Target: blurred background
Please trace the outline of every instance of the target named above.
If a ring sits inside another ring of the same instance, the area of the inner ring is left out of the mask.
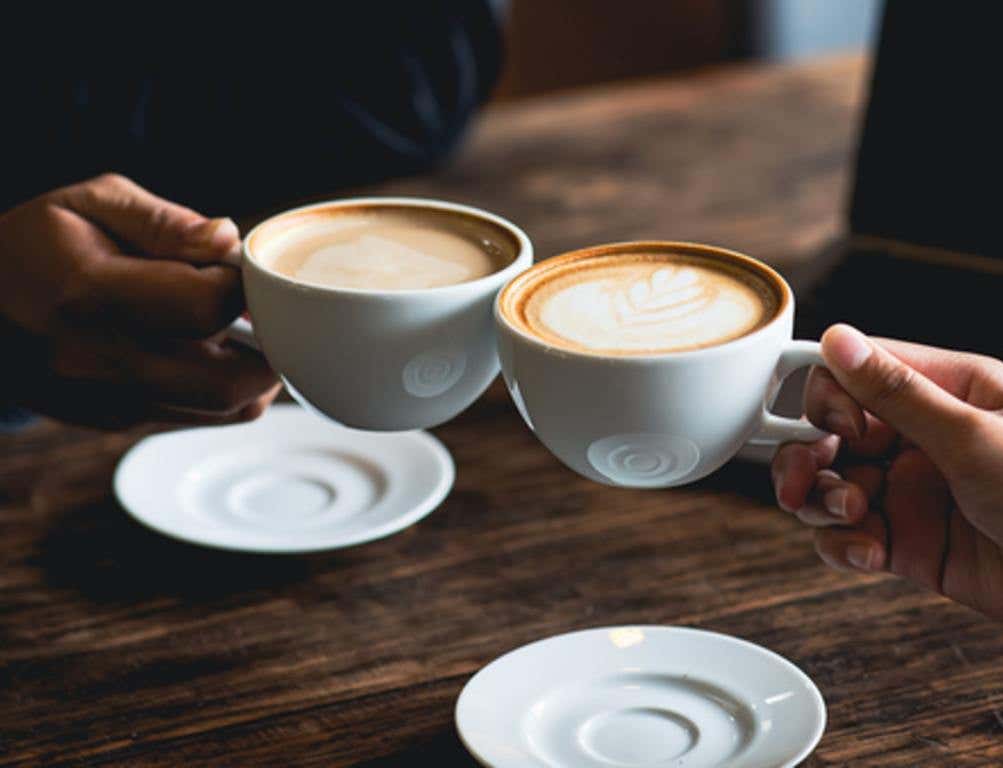
[[[735,60],[791,60],[863,49],[874,40],[880,15],[882,0],[616,0],[497,0],[496,4],[507,19],[507,64],[494,99],[505,100],[609,81],[667,74]]]

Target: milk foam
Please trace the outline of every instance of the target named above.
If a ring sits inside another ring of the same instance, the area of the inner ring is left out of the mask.
[[[499,268],[498,257],[490,242],[478,243],[458,233],[402,217],[342,215],[305,222],[269,239],[257,252],[262,261],[274,270],[301,282],[323,286],[385,290],[429,288],[465,282],[490,274]]]
[[[526,309],[529,324],[586,350],[634,353],[668,351],[705,346],[729,340],[749,332],[763,321],[764,297],[747,283],[723,271],[685,263],[678,264],[640,261],[580,270],[563,277],[557,276],[529,298]]]

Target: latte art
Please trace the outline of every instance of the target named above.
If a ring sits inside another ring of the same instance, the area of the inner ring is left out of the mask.
[[[610,270],[592,280],[556,290],[536,308],[540,323],[558,336],[590,349],[612,349],[635,351],[702,345],[710,341],[741,333],[758,323],[762,307],[754,292],[740,282],[722,280],[719,273],[710,273],[697,267],[668,265],[652,269],[648,274],[640,274],[636,266]]]
[[[538,279],[528,281],[514,305],[527,330],[553,345],[597,354],[638,355],[694,349],[724,343],[756,330],[776,313],[777,298],[766,282],[752,273],[683,255],[666,253],[605,255],[570,261],[540,272]]]

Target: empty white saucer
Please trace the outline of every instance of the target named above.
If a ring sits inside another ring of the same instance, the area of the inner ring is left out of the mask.
[[[456,707],[456,724],[463,743],[480,762],[492,768],[565,768],[670,768],[775,768],[793,766],[808,755],[820,739],[825,725],[825,705],[817,688],[807,676],[787,660],[752,643],[716,633],[679,627],[631,626],[579,631],[531,643],[500,657],[475,674],[461,692]]]
[[[123,507],[138,521],[166,535],[198,544],[232,550],[281,553],[305,552],[351,546],[389,535],[417,522],[440,504],[452,486],[455,468],[449,453],[436,438],[425,432],[379,433],[353,430],[317,416],[296,405],[274,404],[260,419],[247,424],[181,430],[148,437],[136,444],[120,461],[113,481],[116,494]]]

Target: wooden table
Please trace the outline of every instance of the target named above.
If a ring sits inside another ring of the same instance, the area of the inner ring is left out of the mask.
[[[14,765],[347,765],[471,765],[453,730],[453,704],[466,679],[492,658],[530,640],[575,629],[626,622],[691,625],[741,636],[786,655],[816,680],[829,704],[828,730],[808,765],[982,765],[1003,763],[1003,647],[998,626],[970,611],[892,579],[838,574],[825,569],[814,557],[809,532],[774,507],[765,469],[736,463],[694,487],[662,492],[609,489],[580,479],[553,459],[525,428],[497,383],[472,409],[436,432],[454,454],[458,471],[455,488],[441,508],[412,528],[383,541],[340,552],[300,557],[239,556],[174,543],[131,522],[110,495],[110,474],[116,461],[141,433],[106,435],[45,423],[0,439],[0,763]],[[541,257],[600,241],[654,237],[701,240],[736,247],[789,270],[811,258],[838,230],[867,65],[860,59],[843,59],[792,67],[729,69],[680,79],[607,88],[488,110],[458,158],[440,173],[366,190],[449,198],[493,209],[526,227]]]

